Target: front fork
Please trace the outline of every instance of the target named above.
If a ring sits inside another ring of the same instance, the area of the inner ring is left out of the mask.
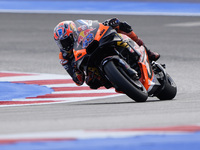
[[[114,56],[109,56],[103,59],[102,63],[101,64],[102,68],[101,66],[102,69],[104,65],[109,61],[113,61],[113,62],[118,64],[118,66],[122,67],[122,68],[132,79],[139,80],[139,77],[137,71],[136,71],[129,66],[130,65],[125,62],[127,61],[125,61],[118,56],[116,55]]]

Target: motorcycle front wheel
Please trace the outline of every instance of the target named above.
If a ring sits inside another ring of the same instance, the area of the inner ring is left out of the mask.
[[[140,81],[135,79],[131,79],[126,73],[123,69],[118,66],[117,67],[113,61],[108,61],[104,66],[104,70],[107,76],[113,85],[116,89],[120,89],[122,91],[128,96],[132,99],[136,101],[137,102],[145,102],[147,100],[148,96],[148,94],[146,90]]]

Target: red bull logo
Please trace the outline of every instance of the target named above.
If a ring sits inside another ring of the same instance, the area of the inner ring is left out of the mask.
[[[91,33],[90,32],[96,29],[91,28],[89,29],[88,30],[86,26],[82,26],[78,28],[78,30],[80,33],[78,37],[78,47],[79,45],[82,41],[82,46],[85,47],[84,45],[86,45],[84,44],[87,40],[87,42],[88,43],[88,40],[90,42],[94,39],[94,35]],[[88,44],[86,44],[87,46]]]

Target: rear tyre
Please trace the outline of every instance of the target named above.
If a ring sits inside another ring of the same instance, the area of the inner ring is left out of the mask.
[[[161,100],[169,100],[173,99],[176,95],[177,91],[177,87],[175,83],[172,78],[171,78],[169,74],[166,74],[166,81],[163,82],[166,82],[162,84],[164,84],[162,91],[156,96]]]
[[[134,80],[129,77],[125,72],[126,71],[121,71],[124,69],[120,68],[117,68],[113,61],[108,61],[104,66],[104,70],[107,76],[112,83],[116,89],[120,89],[121,90],[128,96],[132,99],[136,101],[137,102],[145,102],[147,100],[148,96],[148,94],[146,90],[142,84],[139,80]]]

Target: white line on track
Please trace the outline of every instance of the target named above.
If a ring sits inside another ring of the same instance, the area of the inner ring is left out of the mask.
[[[88,93],[88,90],[76,90],[72,91],[62,91],[52,92],[52,94],[68,94],[81,93],[79,94],[84,93]],[[115,90],[113,89],[103,89],[99,90],[90,90],[89,93],[115,93]]]
[[[50,88],[57,87],[76,87],[78,86],[74,83],[70,83],[66,84],[55,84],[43,85]],[[84,84],[82,85],[80,86],[82,87],[89,87],[85,84]]]
[[[20,76],[12,77],[14,76],[10,77],[2,77],[1,76],[0,81],[10,81],[8,82],[17,81],[26,81],[37,80],[41,80],[46,79],[44,80],[57,79],[70,79],[72,78],[68,75],[64,76],[66,75],[62,75],[48,74],[36,74],[38,75],[24,76]]]
[[[121,138],[133,136],[146,135],[164,135],[168,134],[169,135],[173,135],[188,134],[187,132],[178,132],[172,131],[174,132],[158,131],[119,131],[121,130],[117,131],[113,132],[114,131],[96,131],[78,130],[73,130],[69,131],[47,132],[32,133],[16,134],[12,134],[4,135],[0,135],[0,140],[16,139],[17,140],[24,139],[28,140],[29,139],[48,139],[67,138],[82,139],[101,138]]]
[[[102,97],[103,96],[89,97],[80,97],[82,98],[78,97],[62,98],[37,98],[33,99],[35,98],[31,99],[13,99],[13,101],[55,101],[57,103],[56,101],[60,102],[58,103],[63,103],[76,102],[83,101],[92,100],[101,99],[114,97],[122,95],[123,94],[119,94],[115,95],[110,95]],[[30,105],[34,105],[36,104],[32,104]],[[28,104],[23,104],[26,105]],[[40,105],[42,104],[37,104]],[[1,104],[0,106],[1,108]]]
[[[186,22],[184,23],[178,23],[172,24],[168,24],[165,26],[176,27],[199,27],[200,26],[200,22]]]

